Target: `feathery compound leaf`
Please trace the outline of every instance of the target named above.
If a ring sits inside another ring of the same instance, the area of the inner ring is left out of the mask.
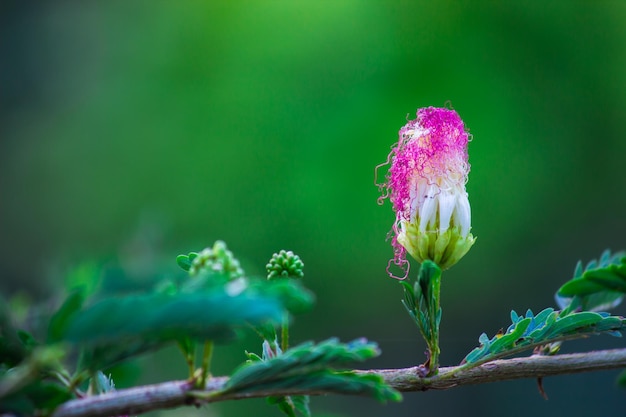
[[[294,391],[319,391],[346,394],[370,395],[381,401],[396,401],[400,399],[400,394],[387,385],[379,376],[335,371],[332,367],[365,360],[377,356],[379,352],[377,344],[361,339],[345,344],[340,343],[335,339],[330,339],[319,344],[305,343],[288,350],[281,355],[263,362],[250,362],[243,365],[235,371],[227,383],[223,393],[243,392],[248,393],[281,389],[288,389]]]
[[[312,303],[312,295],[302,287],[294,283],[270,282],[263,280],[261,286],[254,283],[233,288],[229,285],[192,293],[164,294],[160,293],[112,298],[106,299],[69,317],[63,333],[63,339],[86,347],[82,366],[92,369],[99,369],[116,362],[163,346],[168,342],[188,339],[222,341],[232,339],[236,330],[248,324],[260,325],[268,321],[281,322],[286,307],[292,307],[294,311]]]
[[[565,314],[560,313],[549,307],[535,316],[529,309],[525,317],[519,316],[515,311],[511,312],[512,323],[504,334],[498,334],[490,339],[483,333],[479,339],[480,346],[471,351],[465,358],[463,363],[470,364],[479,364],[503,357],[512,355],[535,347],[568,339],[580,338],[593,334],[605,333],[615,336],[621,336],[621,332],[626,328],[626,319],[616,316],[611,316],[606,313],[587,312],[587,311]]]
[[[607,310],[616,306],[621,302],[626,292],[626,252],[619,252],[612,255],[607,249],[598,260],[592,260],[583,269],[581,261],[577,264],[573,278],[562,286],[557,292],[555,298],[560,307],[565,309],[571,305],[574,309],[578,308],[589,311],[596,311]]]

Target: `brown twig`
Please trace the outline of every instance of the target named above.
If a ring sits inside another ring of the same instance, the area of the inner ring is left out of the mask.
[[[528,357],[492,361],[471,369],[464,369],[458,366],[441,368],[437,375],[425,378],[419,377],[417,367],[393,369],[355,371],[360,373],[380,375],[389,385],[398,390],[404,392],[448,389],[463,385],[478,384],[526,378],[541,378],[549,376],[622,368],[626,366],[626,348],[624,349],[606,350],[583,353],[548,356],[535,355]],[[174,381],[116,391],[96,396],[68,401],[62,405],[54,412],[53,417],[65,417],[110,416],[130,414],[139,414],[147,411],[228,400],[235,400],[256,397],[294,395],[321,395],[330,393],[320,391],[308,392],[292,389],[260,391],[252,393],[231,393],[219,394],[227,382],[228,377],[214,377],[209,380],[204,390],[198,391],[190,381]]]

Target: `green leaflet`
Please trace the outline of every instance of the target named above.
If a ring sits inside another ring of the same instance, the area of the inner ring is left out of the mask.
[[[511,332],[498,337],[493,343],[490,343],[490,353],[496,354],[512,346],[514,346],[518,339],[520,339],[524,333],[531,323],[532,319],[530,318],[525,318],[518,322]]]
[[[198,253],[194,252],[191,252],[187,255],[182,255],[182,254],[177,256],[176,261],[179,267],[185,271],[188,272],[190,271],[193,261],[197,256],[198,258]]]
[[[192,260],[189,255],[182,255],[182,254],[177,256],[176,261],[178,266],[182,269],[187,272],[190,270],[192,264]]]
[[[303,417],[311,417],[311,413],[309,407],[310,397],[305,395],[298,395],[295,396],[267,397],[267,402],[271,405],[277,405],[280,410],[289,417],[297,417],[297,412]]]
[[[611,316],[606,313],[598,313],[585,311],[561,315],[552,308],[548,308],[535,315],[529,310],[525,316],[519,316],[515,311],[511,312],[512,323],[504,334],[495,336],[490,339],[484,332],[479,338],[480,346],[471,351],[465,358],[463,363],[470,364],[479,364],[502,357],[507,356],[542,345],[548,344],[563,340],[583,337],[593,334],[605,333],[619,337],[626,326],[626,321],[623,317]]]
[[[626,292],[626,252],[611,254],[607,249],[598,260],[591,260],[584,269],[580,261],[575,269],[573,278],[562,286],[556,293],[556,300],[561,308],[579,309],[590,311],[596,311],[607,310],[616,306],[621,302]]]
[[[380,376],[372,375],[358,374],[354,372],[341,372],[331,369],[335,366],[344,365],[352,362],[362,361],[376,356],[380,353],[376,344],[360,339],[347,344],[340,343],[335,339],[330,339],[316,345],[310,342],[299,345],[288,350],[281,355],[262,362],[256,361],[247,363],[236,369],[226,385],[223,393],[242,392],[248,393],[277,389],[288,389],[296,391],[320,391],[347,394],[369,395],[381,401],[397,401],[401,398],[399,393],[386,385]]]
[[[584,311],[584,312],[570,314],[555,321],[551,326],[545,337],[548,338],[552,338],[567,335],[571,333],[575,333],[580,330],[587,333],[588,329],[594,329],[593,326],[603,320],[603,317],[597,313]]]

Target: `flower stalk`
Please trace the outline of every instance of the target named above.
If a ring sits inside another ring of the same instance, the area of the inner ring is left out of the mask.
[[[419,372],[420,377],[424,377],[436,375],[438,371],[440,351],[439,344],[439,330],[442,313],[440,298],[441,277],[442,271],[436,264],[431,261],[425,261],[421,266],[416,282],[412,285],[405,281],[400,281],[404,291],[404,298],[403,303],[409,314],[418,326],[419,330],[427,345],[427,361],[419,367]]]
[[[394,257],[389,261],[387,272],[393,278],[399,279],[404,288],[405,296],[403,302],[407,310],[416,323],[428,347],[428,359],[420,369],[423,377],[437,375],[439,363],[439,327],[441,319],[440,295],[441,273],[455,264],[467,253],[476,240],[471,233],[471,213],[468,196],[465,187],[470,169],[467,150],[469,136],[461,119],[455,110],[430,107],[419,109],[415,120],[411,120],[399,130],[399,138],[388,157],[389,170],[384,183],[378,185],[382,193],[379,204],[387,197],[392,202],[396,217],[392,227],[391,235]],[[421,266],[417,279],[413,286],[405,281],[408,276],[410,264],[406,257],[407,251]],[[398,276],[390,270],[394,266],[402,271],[404,275]]]

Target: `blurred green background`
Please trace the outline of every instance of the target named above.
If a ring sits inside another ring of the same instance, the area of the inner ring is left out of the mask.
[[[178,274],[174,256],[225,240],[251,274],[259,274],[274,251],[291,248],[305,260],[306,283],[319,297],[315,310],[295,319],[293,342],[337,336],[346,341],[361,335],[379,342],[384,354],[366,367],[404,367],[421,363],[425,346],[400,303],[401,289],[384,271],[393,250],[385,239],[394,217],[389,203],[378,207],[373,167],[385,160],[401,126],[421,107],[451,102],[471,131],[469,192],[477,244],[460,263],[443,276],[442,364],[455,364],[476,345],[480,332],[494,333],[509,322],[509,310],[539,309],[554,305],[553,292],[570,277],[577,260],[598,257],[604,248],[626,249],[626,135],[626,2],[556,2],[304,1],[158,1],[62,2],[49,3],[4,2],[0,7],[0,291],[7,297],[23,292],[35,300],[50,300],[62,287],[65,274],[80,262],[94,262],[117,272],[129,288]],[[449,391],[406,394],[403,403],[381,406],[369,399],[336,397],[312,399],[316,416],[618,415],[626,394],[613,385],[617,371],[550,378],[543,383],[550,400],[543,400],[532,380],[460,388]],[[133,384],[185,377],[183,360],[168,351],[141,359],[142,371]],[[276,416],[280,413],[260,400],[159,413],[153,415]],[[243,349],[258,350],[258,341],[252,338],[244,344],[218,349],[215,373],[224,374],[243,359]],[[620,339],[600,337],[564,346],[565,351],[624,346]]]

